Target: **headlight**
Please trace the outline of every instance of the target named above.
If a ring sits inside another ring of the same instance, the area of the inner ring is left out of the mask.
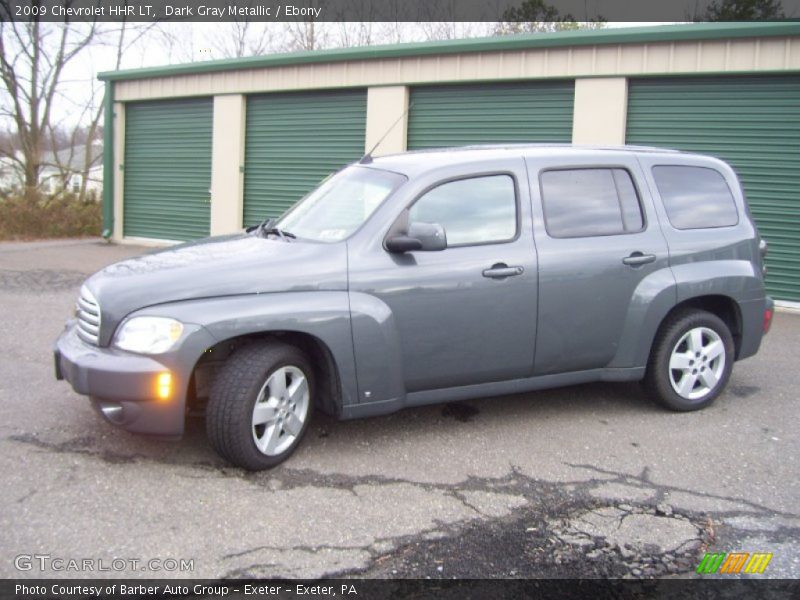
[[[161,354],[171,348],[180,337],[183,331],[183,324],[174,319],[161,317],[149,317],[143,316],[129,319],[118,329],[113,342],[114,346],[120,349],[136,353],[151,354]]]

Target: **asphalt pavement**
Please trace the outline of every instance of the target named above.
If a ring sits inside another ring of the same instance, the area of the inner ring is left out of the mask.
[[[275,470],[251,475],[224,463],[206,444],[203,418],[190,418],[184,439],[170,443],[125,433],[104,422],[67,383],[54,380],[51,346],[73,309],[80,284],[93,270],[148,249],[87,240],[0,244],[0,477],[0,577],[94,577],[99,566],[113,567],[102,576],[183,577],[573,577],[651,577],[691,575],[706,551],[774,553],[763,577],[800,577],[800,435],[797,428],[800,379],[800,316],[779,312],[758,356],[736,364],[728,389],[708,410],[687,414],[667,412],[650,401],[636,384],[595,384],[404,411],[387,417],[341,423],[317,414],[302,445],[291,459]],[[94,569],[67,569],[71,560],[90,560]]]

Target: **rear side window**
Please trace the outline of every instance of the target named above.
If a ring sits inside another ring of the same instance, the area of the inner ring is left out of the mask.
[[[410,208],[410,222],[420,222],[437,223],[445,228],[448,246],[466,245],[508,241],[514,238],[517,230],[516,197],[514,180],[509,175],[492,175],[458,180],[444,183],[427,192]]]
[[[655,166],[653,170],[653,175],[671,224],[678,229],[693,229],[732,226],[738,224],[738,215],[734,199],[724,177],[717,171],[710,168],[687,166]]]
[[[637,232],[644,228],[644,220],[637,192],[630,175],[624,168],[583,168],[546,171],[541,174],[541,186],[546,229],[551,237],[562,238],[600,236]]]

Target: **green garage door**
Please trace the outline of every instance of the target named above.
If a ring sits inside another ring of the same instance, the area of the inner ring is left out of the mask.
[[[206,237],[209,233],[212,131],[213,104],[210,98],[131,103],[126,106],[124,171],[124,200],[123,223],[124,235],[171,240],[186,240]]]
[[[711,154],[729,162],[738,172],[760,231],[769,244],[767,290],[778,300],[800,301],[800,76],[737,77],[630,80],[627,131],[627,143],[654,145]]]
[[[471,85],[456,85],[414,88],[411,92],[408,131],[408,149],[414,149],[487,143],[528,142],[570,142],[572,137],[574,82],[569,81]]]
[[[348,163],[358,160],[365,152],[366,90],[332,92],[275,94],[248,97],[246,123],[244,193],[244,225],[253,225],[268,217],[277,217],[319,183],[325,177]]]

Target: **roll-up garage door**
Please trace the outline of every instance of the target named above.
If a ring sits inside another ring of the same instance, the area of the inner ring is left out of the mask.
[[[800,75],[786,76],[749,76],[702,78],[646,79],[630,81],[627,132],[627,143],[653,145],[711,154],[729,162],[738,172],[760,231],[769,244],[767,290],[778,300],[800,301]]]
[[[365,153],[366,106],[367,101],[366,90],[273,94],[248,97],[247,105],[245,152],[245,168],[244,225],[255,224],[268,217],[277,217],[331,173],[351,162],[358,160]]]
[[[408,131],[408,149],[414,149],[487,143],[561,142],[570,143],[572,136],[574,93],[574,80],[566,81],[420,87],[411,89]]]
[[[125,236],[131,236],[171,240],[187,240],[206,237],[209,233],[213,104],[210,98],[148,102],[127,104],[125,119],[124,188],[123,230]]]

